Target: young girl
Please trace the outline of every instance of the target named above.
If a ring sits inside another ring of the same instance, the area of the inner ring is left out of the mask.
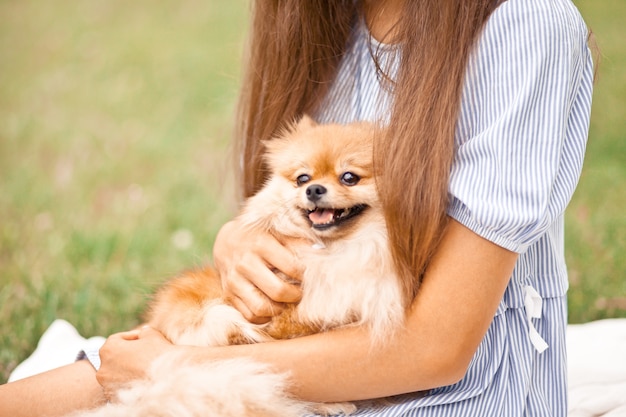
[[[424,280],[407,313],[406,326],[383,346],[372,351],[365,328],[351,328],[287,341],[217,348],[180,347],[169,344],[159,333],[149,328],[111,336],[98,354],[102,364],[97,373],[87,360],[0,388],[0,415],[55,415],[100,404],[124,382],[141,377],[154,358],[171,350],[183,350],[198,362],[247,355],[293,375],[293,394],[308,400],[337,402],[404,394],[395,405],[359,410],[358,416],[520,416],[524,415],[563,416],[567,414],[566,359],[565,343],[567,275],[563,251],[563,212],[578,182],[587,138],[593,76],[587,29],[570,0],[392,0],[334,1],[266,0],[255,2],[250,42],[250,53],[239,114],[243,196],[254,195],[264,180],[260,141],[271,137],[280,127],[307,112],[321,122],[382,121],[389,129],[376,143],[375,158],[383,173],[378,185],[383,201],[396,269],[405,280]],[[235,220],[222,227],[214,247],[214,260],[233,303],[250,321],[263,322],[280,310],[282,303],[298,301],[299,289],[275,277],[275,269],[298,279],[300,266],[288,250],[268,235],[246,235]]]

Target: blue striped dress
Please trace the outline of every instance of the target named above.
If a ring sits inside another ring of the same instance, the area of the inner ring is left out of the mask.
[[[593,78],[593,64],[587,44],[588,30],[571,0],[508,0],[498,7],[489,19],[468,65],[455,137],[456,152],[449,187],[451,201],[448,214],[481,236],[520,255],[509,284],[495,316],[463,379],[454,385],[434,389],[425,394],[400,396],[392,405],[363,405],[355,416],[565,416],[567,412],[566,361],[565,333],[567,320],[567,272],[564,257],[563,214],[579,179],[588,134]],[[357,26],[348,51],[341,64],[338,76],[326,97],[323,108],[316,116],[319,121],[346,123],[358,120],[387,121],[391,94],[381,83],[371,56],[374,50],[383,67],[393,78],[398,50],[392,46],[377,43],[361,21]]]

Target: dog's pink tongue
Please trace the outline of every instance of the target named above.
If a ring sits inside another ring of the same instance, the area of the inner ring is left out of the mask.
[[[320,209],[318,208],[309,214],[309,219],[315,224],[323,224],[330,223],[333,219],[334,214],[334,210],[328,209]]]

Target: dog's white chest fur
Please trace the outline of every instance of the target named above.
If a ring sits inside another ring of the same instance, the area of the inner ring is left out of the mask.
[[[303,320],[318,324],[327,329],[351,323],[369,326],[373,339],[379,339],[402,322],[404,310],[400,285],[395,275],[389,272],[394,270],[387,245],[386,230],[378,223],[373,223],[361,229],[348,239],[336,241],[326,247],[304,247],[297,250],[298,255],[306,267],[303,277],[303,297],[297,308],[298,314]]]

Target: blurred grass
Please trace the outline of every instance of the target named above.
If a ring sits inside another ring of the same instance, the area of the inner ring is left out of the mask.
[[[5,381],[10,370],[33,350],[44,329],[57,317],[68,319],[85,335],[107,334],[137,325],[147,295],[158,283],[180,270],[209,260],[214,233],[230,216],[234,192],[229,185],[230,157],[228,149],[247,9],[246,2],[183,0],[92,1],[58,0],[52,2],[24,1],[0,1],[0,383]]]
[[[15,366],[31,353],[45,328],[57,317],[71,321],[83,335],[104,335],[137,325],[147,295],[161,281],[177,271],[209,260],[215,232],[233,211],[228,143],[239,76],[239,61],[246,24],[247,2],[183,0],[92,1],[64,0],[45,2],[25,0],[0,2],[0,384]],[[595,32],[604,57],[599,72],[588,153],[581,183],[566,216],[566,251],[571,278],[570,322],[626,315],[626,217],[623,213],[626,202],[626,51],[625,4],[620,0],[577,0],[577,4]]]
[[[566,213],[566,252],[570,281],[569,302],[570,322],[575,323],[610,317],[626,317],[626,190],[626,50],[624,46],[626,42],[626,3],[622,0],[576,0],[576,4],[593,32],[600,50],[600,61],[595,89],[589,140],[583,173],[578,188]]]

